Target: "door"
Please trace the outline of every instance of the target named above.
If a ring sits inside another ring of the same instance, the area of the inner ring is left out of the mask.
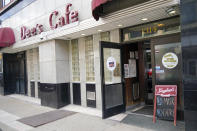
[[[174,84],[178,85],[181,83],[182,79],[181,80],[182,74],[182,65],[181,56],[182,58],[181,51],[181,43],[168,43],[170,44],[155,45],[155,61],[156,69],[155,73],[156,79],[155,77],[157,86],[158,85],[165,84]]]
[[[4,54],[4,78],[5,94],[14,94],[12,93],[21,94],[25,94],[27,93],[26,82],[26,72],[25,57],[25,53],[23,52],[19,54]]]
[[[25,90],[26,85],[25,80],[25,60],[23,55],[25,54],[19,54],[21,55],[19,59],[18,60],[16,67],[17,67],[16,80],[17,88],[17,92],[15,93],[22,94],[26,94],[26,88]]]
[[[125,94],[123,80],[122,60],[121,55],[122,57],[122,49],[121,45],[116,43],[106,42],[101,41],[100,43],[101,61],[101,71],[102,77],[101,79],[102,85],[103,111],[103,118],[106,118],[125,111],[125,99],[124,92]]]

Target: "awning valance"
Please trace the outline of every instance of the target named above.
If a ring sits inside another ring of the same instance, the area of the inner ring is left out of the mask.
[[[102,4],[104,4],[109,1],[113,1],[111,0],[92,0],[92,13],[93,17],[97,20],[99,20],[99,15],[100,17],[99,11],[100,13],[101,8],[100,8]]]
[[[15,42],[15,37],[14,33],[12,29],[8,27],[3,27],[5,28],[0,28],[0,47],[7,47],[13,45]]]

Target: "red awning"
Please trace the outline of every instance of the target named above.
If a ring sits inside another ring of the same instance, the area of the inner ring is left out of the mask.
[[[101,5],[109,1],[113,1],[111,0],[92,0],[92,13],[93,17],[97,20],[99,20],[99,19],[100,14],[99,16],[100,7]]]
[[[14,33],[12,29],[8,27],[4,27],[6,28],[0,28],[0,47],[7,47],[13,45],[15,42],[15,37]]]

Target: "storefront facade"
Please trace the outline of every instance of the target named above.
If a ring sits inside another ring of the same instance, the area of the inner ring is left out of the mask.
[[[84,1],[80,0],[66,1],[60,0],[56,1],[38,0],[30,0],[25,4],[21,1],[15,3],[9,8],[4,7],[5,11],[2,12],[0,18],[2,20],[1,27],[11,27],[14,31],[16,42],[11,46],[2,48],[3,59],[1,63],[3,67],[3,80],[0,88],[1,94],[22,94],[41,99],[41,105],[58,108],[71,104],[87,107],[94,108],[101,112],[104,118],[123,112],[137,105],[154,105],[154,89],[155,85],[177,85],[178,88],[177,93],[178,100],[177,107],[177,118],[180,120],[190,120],[185,113],[185,104],[184,100],[185,92],[184,75],[186,72],[181,72],[186,68],[184,64],[185,60],[182,56],[182,52],[183,46],[181,46],[183,38],[181,35],[181,17],[180,8],[182,8],[179,0],[171,0],[167,1],[161,0],[156,1],[152,0],[140,0],[137,2],[132,2],[122,1],[122,4],[116,1],[102,0],[104,1],[88,0]],[[165,61],[168,56],[173,56],[173,64]],[[190,69],[192,65],[188,64],[188,72],[192,72]],[[194,129],[195,124],[193,124],[191,129]],[[21,8],[20,4],[25,6]],[[12,14],[13,10],[17,11]],[[189,63],[193,62],[193,58]],[[12,78],[11,76],[17,76]]]

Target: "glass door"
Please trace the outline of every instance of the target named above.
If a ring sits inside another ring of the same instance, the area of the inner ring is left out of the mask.
[[[182,81],[182,65],[181,56],[182,58],[181,51],[181,43],[168,43],[170,44],[155,45],[155,68],[156,84],[176,84],[180,84]]]
[[[102,88],[103,108],[103,118],[106,118],[125,111],[125,110],[124,89],[122,76],[123,74],[122,66],[122,62],[121,53],[122,55],[121,45],[116,43],[106,42],[101,41],[103,42],[100,43],[101,47],[101,72],[102,76],[101,80],[102,84]]]

